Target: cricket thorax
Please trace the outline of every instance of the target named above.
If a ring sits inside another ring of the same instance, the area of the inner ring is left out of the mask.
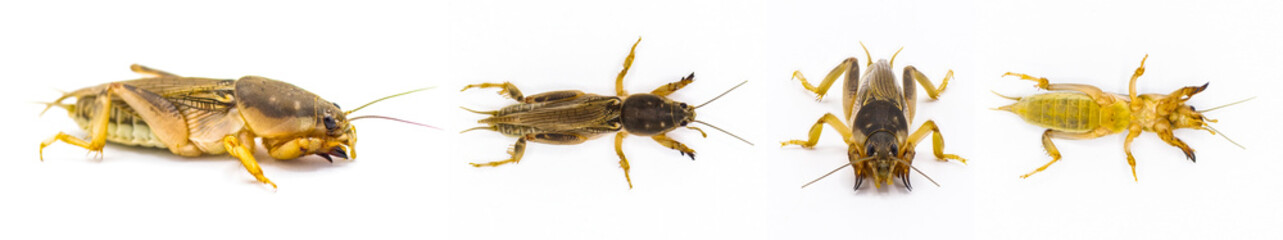
[[[686,125],[694,119],[694,110],[686,104],[677,102],[652,94],[634,94],[624,100],[621,117],[624,129],[635,135],[646,136],[660,134]]]
[[[865,135],[880,131],[884,131],[892,133],[906,133],[908,129],[908,125],[904,110],[900,108],[893,102],[881,100],[875,100],[864,104],[854,116],[851,124],[857,135]]]

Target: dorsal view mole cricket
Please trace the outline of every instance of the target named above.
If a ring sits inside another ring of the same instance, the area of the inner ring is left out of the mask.
[[[921,84],[930,99],[936,100],[945,89],[953,75],[952,69],[948,71],[938,88],[922,73],[912,66],[905,66],[902,76],[902,86],[896,85],[892,69],[895,58],[902,48],[892,55],[891,60],[882,59],[874,62],[866,47],[861,43],[868,58],[867,69],[861,77],[859,73],[858,60],[852,57],[845,60],[828,73],[817,87],[809,83],[800,71],[794,71],[793,78],[799,79],[805,89],[817,95],[817,100],[821,99],[836,80],[842,75],[846,75],[843,91],[844,120],[830,113],[826,113],[812,125],[807,140],[791,140],[782,142],[780,146],[797,145],[811,150],[817,143],[826,124],[841,135],[848,148],[848,161],[841,166],[801,186],[804,188],[848,166],[853,167],[855,176],[854,190],[858,191],[866,178],[873,178],[875,187],[880,188],[884,184],[890,186],[894,178],[899,178],[906,189],[913,190],[908,173],[911,168],[936,185],[940,185],[912,165],[916,153],[915,147],[927,134],[932,133],[933,155],[940,161],[956,160],[965,164],[967,160],[957,155],[943,153],[944,141],[940,131],[934,121],[928,119],[915,131],[909,133],[909,124],[913,122],[916,102],[916,83]]]
[[[479,111],[463,108],[469,111],[490,116],[477,121],[485,126],[468,129],[463,132],[482,129],[494,131],[507,136],[516,137],[517,141],[508,152],[511,158],[485,163],[470,163],[475,167],[493,167],[519,162],[524,155],[527,141],[549,144],[574,145],[615,132],[615,150],[627,182],[631,190],[630,164],[622,151],[622,140],[629,135],[649,137],[656,142],[694,160],[696,151],[666,135],[679,127],[698,131],[702,136],[708,137],[700,128],[688,125],[698,123],[718,130],[751,145],[751,143],[713,125],[696,119],[695,110],[708,104],[747,82],[743,82],[704,103],[696,106],[668,99],[668,95],[695,81],[694,73],[674,82],[663,85],[648,93],[629,94],[623,87],[623,80],[634,60],[636,47],[641,42],[640,37],[630,50],[615,80],[616,95],[598,95],[575,90],[554,91],[525,96],[511,82],[474,84],[465,86],[463,90],[474,88],[500,88],[499,93],[519,102],[495,111]]]
[[[367,118],[380,118],[434,128],[430,126],[390,117],[374,115],[347,117],[353,113],[376,102],[428,89],[417,89],[381,98],[351,110],[342,111],[339,106],[292,84],[257,76],[246,76],[236,80],[193,77],[185,77],[135,64],[129,68],[147,78],[107,83],[66,93],[54,101],[46,103],[45,111],[55,106],[64,108],[80,127],[89,133],[88,141],[62,132],[40,143],[40,157],[43,162],[43,149],[58,141],[90,150],[100,158],[105,143],[110,142],[128,146],[162,148],[178,156],[192,157],[206,154],[217,155],[226,154],[239,159],[247,171],[262,183],[277,186],[264,175],[253,154],[258,137],[271,157],[282,160],[293,159],[308,155],[316,155],[332,162],[332,157],[356,159],[356,129],[352,121]],[[64,105],[63,100],[75,97],[77,102]]]

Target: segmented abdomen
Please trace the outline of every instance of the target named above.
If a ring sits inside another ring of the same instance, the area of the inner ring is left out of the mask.
[[[1100,112],[1101,106],[1087,95],[1074,92],[1053,92],[1024,97],[1016,103],[1003,108],[1017,114],[1027,122],[1041,127],[1068,132],[1086,132],[1096,129],[1100,123]]]
[[[151,129],[148,124],[123,102],[116,101],[112,103],[112,108],[108,117],[107,141],[132,146],[152,147],[164,149],[168,147],[158,139]],[[78,99],[71,116],[81,129],[89,133],[91,125],[91,120],[101,107],[98,103],[96,96],[85,96]]]

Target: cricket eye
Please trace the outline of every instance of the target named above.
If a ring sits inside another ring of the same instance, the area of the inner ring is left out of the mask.
[[[329,116],[325,116],[323,119],[323,122],[325,126],[328,131],[333,131],[337,129],[338,127],[337,123],[333,117]]]

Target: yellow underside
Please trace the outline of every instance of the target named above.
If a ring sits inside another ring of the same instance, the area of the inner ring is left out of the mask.
[[[1115,132],[1125,129],[1130,121],[1130,113],[1125,102],[1119,101],[1103,106],[1085,94],[1074,92],[1053,92],[1024,97],[1016,103],[1004,108],[1018,115],[1027,122],[1038,126],[1059,131],[1079,133],[1092,131],[1102,127]]]

